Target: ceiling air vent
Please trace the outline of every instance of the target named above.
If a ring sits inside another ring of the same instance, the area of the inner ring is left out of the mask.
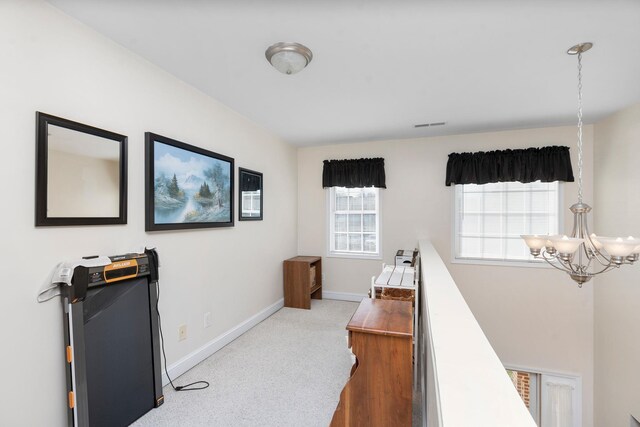
[[[414,125],[414,128],[431,127],[438,126],[442,126],[446,124],[446,122],[433,122],[435,123],[430,123],[420,124]]]

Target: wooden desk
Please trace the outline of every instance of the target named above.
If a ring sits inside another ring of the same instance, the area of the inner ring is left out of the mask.
[[[403,426],[412,427],[412,353],[413,319],[411,302],[373,299],[363,299],[347,326],[349,333],[349,344],[356,357],[356,362],[352,368],[351,375],[340,396],[340,400],[331,423],[332,427],[352,426],[373,427]]]

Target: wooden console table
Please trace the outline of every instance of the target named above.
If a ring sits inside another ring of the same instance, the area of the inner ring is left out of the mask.
[[[284,261],[283,267],[284,279],[284,303],[285,307],[310,309],[310,299],[322,299],[322,261],[321,257],[313,256],[298,256]]]
[[[351,375],[340,396],[340,400],[331,423],[332,427],[352,426],[373,427],[403,426],[412,427],[412,354],[413,318],[411,302],[364,298],[346,327],[349,332],[349,345],[356,357],[356,362],[352,368]]]

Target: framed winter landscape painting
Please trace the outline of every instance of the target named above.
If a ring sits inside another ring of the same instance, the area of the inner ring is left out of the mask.
[[[233,226],[234,159],[175,140],[148,132],[145,135],[146,212],[145,231],[152,231]]]

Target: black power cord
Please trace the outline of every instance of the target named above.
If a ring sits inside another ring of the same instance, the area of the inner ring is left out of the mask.
[[[167,377],[172,387],[176,392],[181,391],[194,391],[206,389],[210,386],[209,382],[203,380],[194,382],[181,386],[175,386],[171,378],[168,373],[167,366],[167,362],[164,344],[164,340],[161,323],[161,319],[159,311],[159,302],[160,292],[159,279],[156,283],[157,294],[156,307],[156,311],[158,318],[158,322],[159,330],[161,341],[161,346],[164,363],[164,370]],[[199,384],[203,384],[196,387],[192,387]]]

